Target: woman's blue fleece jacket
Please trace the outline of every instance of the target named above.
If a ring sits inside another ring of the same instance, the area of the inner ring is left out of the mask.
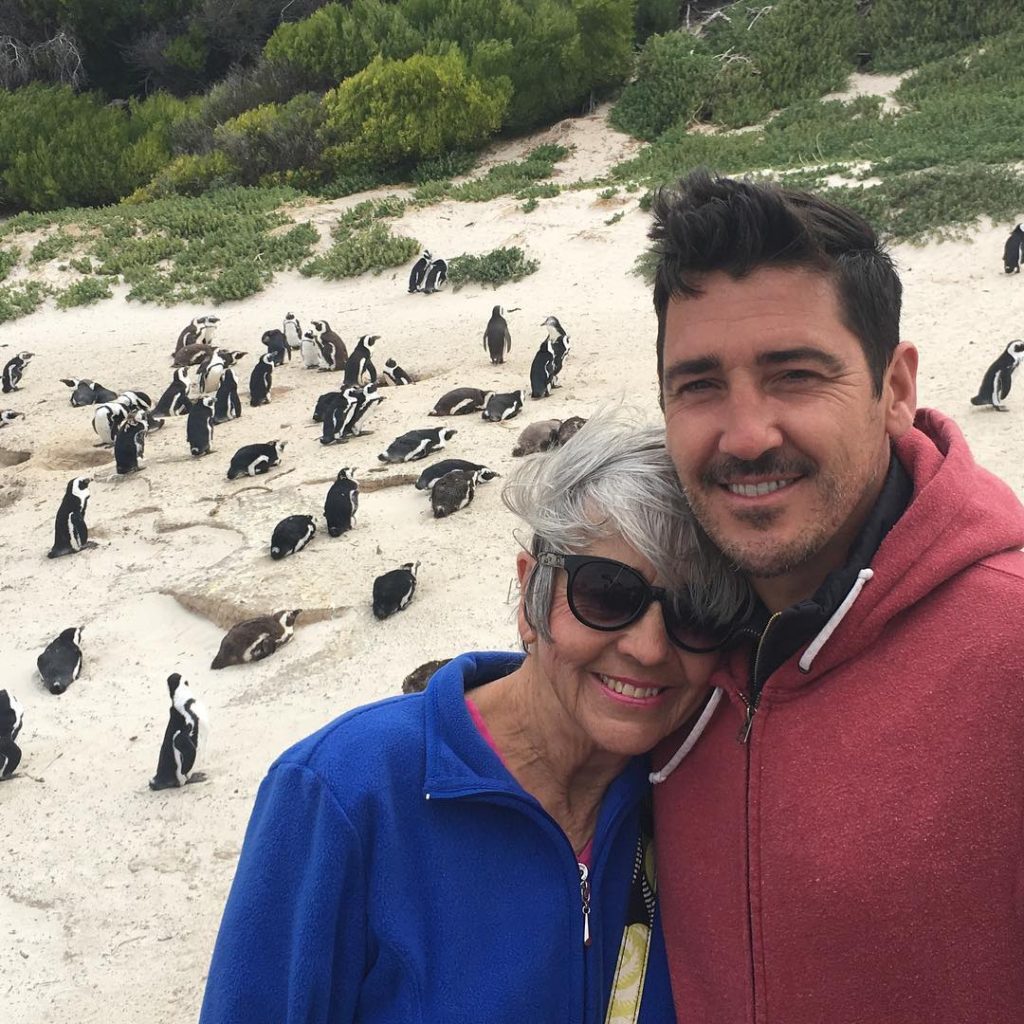
[[[573,849],[558,824],[516,782],[475,727],[465,705],[464,690],[509,673],[522,658],[509,652],[463,654],[438,671],[423,694],[397,697],[352,711],[290,749],[275,762],[260,788],[212,958],[200,1024],[602,1024],[622,935],[643,799],[647,792],[646,759],[635,759],[609,788],[600,810],[591,875],[590,947],[584,947],[580,875]],[[656,920],[640,1021],[658,1024],[674,1021],[660,925]]]

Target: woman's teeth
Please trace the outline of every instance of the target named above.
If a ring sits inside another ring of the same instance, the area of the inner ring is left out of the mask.
[[[646,688],[636,687],[630,684],[602,674],[597,675],[603,685],[617,693],[637,699],[649,699],[656,696],[662,692],[664,688]]]

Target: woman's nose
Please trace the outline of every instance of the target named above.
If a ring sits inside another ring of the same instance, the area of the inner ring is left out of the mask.
[[[667,657],[670,643],[666,631],[661,606],[658,601],[652,601],[641,617],[627,627],[620,635],[619,648],[621,652],[631,657],[640,664],[651,665],[659,663]]]

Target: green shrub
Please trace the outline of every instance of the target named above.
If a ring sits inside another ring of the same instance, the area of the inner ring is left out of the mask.
[[[537,198],[532,196],[524,202],[521,208],[524,213],[531,213],[538,207],[539,203]]]
[[[453,177],[465,175],[472,171],[477,161],[477,155],[467,150],[453,150],[442,155],[424,160],[418,163],[414,169],[411,176],[413,181],[419,184],[440,180],[447,180]]]
[[[71,268],[84,275],[88,275],[92,274],[94,269],[90,258],[86,256],[79,258],[74,258],[69,261]]]
[[[332,236],[336,238],[347,237],[353,230],[368,228],[376,221],[387,218],[397,218],[403,215],[407,202],[395,194],[378,200],[364,200],[341,214],[332,230]]]
[[[337,240],[327,252],[311,260],[300,267],[300,272],[306,276],[317,276],[332,280],[358,276],[369,271],[379,272],[406,263],[422,250],[422,245],[416,239],[393,235],[384,223],[376,221],[367,227],[354,230],[341,228],[336,235]]]
[[[5,285],[0,287],[0,323],[27,315],[35,310],[41,305],[49,291],[45,285],[34,281],[28,281],[18,286]]]
[[[175,196],[196,196],[231,184],[237,170],[224,152],[214,151],[202,155],[184,154],[173,159],[145,186],[128,197],[128,203],[138,203],[169,198]]]
[[[58,231],[39,241],[32,249],[29,256],[29,264],[36,264],[49,261],[70,252],[74,248],[75,242],[74,238],[62,231]]]
[[[535,272],[539,266],[539,261],[527,257],[520,247],[497,248],[485,254],[464,254],[448,260],[448,279],[454,291],[471,282],[475,282],[496,287],[502,284],[519,280]]]
[[[4,280],[9,275],[11,270],[18,264],[20,256],[19,249],[13,248],[8,248],[0,249],[0,281]]]
[[[636,5],[635,26],[635,36],[637,44],[642,44],[651,36],[672,31],[680,26],[680,0],[638,0]]]
[[[471,180],[457,186],[449,182],[429,182],[418,187],[412,195],[415,202],[425,204],[444,198],[473,202],[487,201],[502,195],[512,194],[521,199],[550,197],[559,193],[559,185],[552,183],[539,186],[536,183],[554,174],[555,164],[569,154],[569,148],[556,144],[544,144],[531,151],[524,160],[495,165],[481,178]]]
[[[94,277],[87,277],[58,292],[55,300],[58,308],[67,309],[75,306],[88,305],[96,302],[111,297],[112,293],[107,283],[101,279]]]

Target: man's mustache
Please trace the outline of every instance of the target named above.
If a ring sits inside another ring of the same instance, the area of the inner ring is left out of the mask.
[[[737,482],[743,482],[753,476],[774,477],[814,476],[817,466],[805,457],[766,452],[754,460],[745,460],[730,456],[724,456],[713,461],[705,467],[700,476],[701,483],[706,486],[724,485]]]

